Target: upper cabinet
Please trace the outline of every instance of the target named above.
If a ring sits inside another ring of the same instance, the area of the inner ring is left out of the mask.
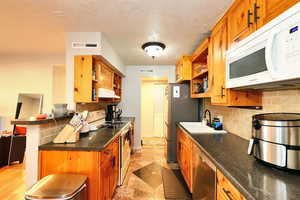
[[[191,56],[187,55],[183,55],[185,56],[181,56],[181,57],[178,61],[176,65],[176,82],[179,83],[186,81],[190,81],[191,79]]]
[[[95,76],[96,74],[95,66],[93,64],[93,60],[92,56],[75,56],[74,61],[74,98],[75,102],[86,102],[84,103],[96,102],[96,98],[93,94],[93,90],[95,93],[96,87],[95,83],[96,84],[97,80]]]
[[[113,81],[114,71],[108,67],[108,66],[103,63],[99,63],[98,70],[98,78],[99,76],[98,85],[99,89],[100,87],[106,89],[113,90]]]
[[[253,0],[236,0],[230,9],[228,13],[228,27],[230,27],[228,34],[230,43],[233,44],[240,41],[252,33],[255,29],[255,27],[253,23],[253,11],[252,7],[253,3]]]
[[[117,102],[121,100],[121,86],[122,78],[124,75],[120,72],[105,59],[101,56],[87,55],[82,56],[75,56],[74,59],[74,101],[78,103],[95,103],[100,101],[111,102]],[[105,92],[110,94],[110,96],[103,98],[99,93],[99,89],[103,89]]]
[[[207,38],[201,43],[192,55],[192,67],[191,89],[191,97],[194,98],[209,97],[210,95],[210,91],[211,81],[212,79],[210,75],[212,75],[209,65],[209,55],[208,57],[209,51],[209,38]]]
[[[227,17],[224,17],[214,28],[212,31],[210,46],[211,51],[210,52],[210,69],[213,74],[212,76],[211,95],[211,103],[215,105],[234,106],[261,106],[261,96],[262,98],[261,92],[247,91],[238,91],[230,89],[225,89],[226,73],[226,52],[228,48],[227,37],[228,39],[228,30]]]
[[[257,19],[257,28],[259,28],[270,21],[274,18],[276,17],[286,10],[294,5],[300,1],[298,0],[256,0],[256,5],[254,5],[254,9],[256,6],[256,12],[255,10],[254,14],[257,13],[256,17]]]
[[[211,60],[210,67],[213,74],[212,90],[211,94],[212,100],[211,98],[212,103],[221,104],[227,104],[228,100],[228,96],[227,91],[225,88],[225,73],[226,75],[225,68],[225,61],[226,57],[225,56],[227,48],[227,19],[225,18],[214,28],[211,37],[211,55],[210,53]]]
[[[203,41],[191,56],[184,56],[178,61],[176,69],[176,79],[178,83],[186,80],[190,80],[191,92],[191,98],[201,98],[210,97],[212,105],[233,106],[261,106],[262,102],[262,93],[257,91],[244,91],[225,88],[226,80],[226,52],[229,48],[243,39],[273,19],[292,6],[299,2],[299,0],[235,0],[232,5],[218,23],[213,28],[211,36]]]
[[[229,10],[227,14],[228,18],[228,27],[231,27],[228,29],[229,47],[240,41],[276,17],[286,10],[294,5],[300,1],[298,0],[236,0],[233,4]]]

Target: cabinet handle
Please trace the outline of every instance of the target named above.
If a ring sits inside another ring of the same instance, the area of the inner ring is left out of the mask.
[[[260,19],[259,15],[258,17],[258,13],[257,10],[261,7],[257,6],[257,3],[254,3],[254,23],[257,23],[258,19]]]
[[[250,12],[252,11],[248,10],[247,17],[247,24],[249,28],[253,23],[251,21],[251,16],[254,14]]]
[[[225,93],[223,92],[225,89],[222,85],[221,88],[221,98],[225,97]]]
[[[115,166],[115,164],[116,160],[115,162],[116,157],[114,156],[113,155],[112,164],[113,169]]]
[[[231,193],[231,192],[223,188],[222,189],[225,194],[230,200],[234,200],[234,198]]]

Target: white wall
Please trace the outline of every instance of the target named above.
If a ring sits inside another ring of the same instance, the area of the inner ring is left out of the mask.
[[[53,104],[59,104],[66,103],[66,69],[65,65],[55,65],[57,66],[53,66],[53,76],[52,91],[53,89],[52,100]]]
[[[43,112],[50,112],[52,108],[52,73],[53,65],[59,63],[63,63],[63,56],[56,57],[56,56],[51,57],[49,56],[23,56],[14,56],[10,57],[0,57],[0,116],[5,117],[5,128],[11,130],[10,120],[13,119],[15,114],[18,96],[19,93],[38,93],[43,94]]]
[[[126,74],[125,72],[126,77],[123,80],[123,98],[121,103],[119,104],[123,111],[123,116],[132,116],[136,117],[135,126],[135,145],[134,149],[141,149],[141,87],[142,83],[141,79],[145,77],[155,77],[160,78],[167,77],[170,83],[175,82],[175,66],[171,65],[165,66],[161,65],[159,66],[126,66],[125,68]]]
[[[107,59],[112,64],[122,72],[124,73],[123,64],[120,58],[116,53],[106,38],[106,36],[100,32],[70,32],[66,34],[66,62],[65,60],[66,66],[66,99],[70,109],[75,109],[75,104],[73,100],[74,94],[74,55],[101,55]],[[72,42],[87,42],[96,43],[100,44],[98,48],[88,48],[84,49],[76,48],[77,49],[72,48]]]
[[[109,62],[117,68],[123,73],[125,73],[124,66],[123,62],[119,56],[112,47],[109,42],[106,36],[102,32],[101,37],[101,44],[102,48],[101,52],[102,56],[106,58]]]

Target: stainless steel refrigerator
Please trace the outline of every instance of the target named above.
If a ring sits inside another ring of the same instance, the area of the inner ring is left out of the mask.
[[[198,121],[202,120],[203,104],[202,99],[192,99],[190,96],[190,89],[189,84],[182,84],[170,83],[167,88],[165,98],[166,96],[168,107],[168,114],[165,118],[165,125],[167,141],[167,146],[166,153],[167,162],[171,163],[172,162],[177,162],[176,151],[177,151],[176,146],[177,139],[176,130],[176,123],[181,122],[187,122]]]

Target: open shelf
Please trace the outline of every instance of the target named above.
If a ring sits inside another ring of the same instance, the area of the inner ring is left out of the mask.
[[[193,73],[193,75],[192,79],[202,78],[206,76],[207,76],[208,72],[208,69],[203,69],[201,72],[197,73]]]
[[[208,82],[209,76],[208,58],[209,46],[209,37],[202,42],[192,55],[192,78],[190,84],[191,82],[191,98],[206,98],[210,97],[209,88],[209,80]]]
[[[212,97],[209,95],[212,95],[208,92],[204,92],[206,93],[192,94],[191,97],[194,98],[207,98]]]

